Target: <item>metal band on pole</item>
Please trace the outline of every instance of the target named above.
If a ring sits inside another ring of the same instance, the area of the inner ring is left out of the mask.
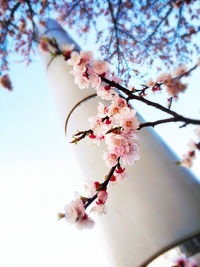
[[[72,108],[67,117],[65,123],[65,136],[67,132],[67,127],[69,119],[74,110],[81,104],[86,101],[88,101],[88,100],[97,96],[96,92],[95,94],[91,95],[87,97],[86,97],[80,101]]]

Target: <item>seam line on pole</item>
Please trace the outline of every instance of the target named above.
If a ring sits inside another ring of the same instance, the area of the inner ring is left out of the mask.
[[[86,101],[97,96],[96,92],[95,94],[93,94],[89,96],[86,97],[80,101],[72,108],[67,117],[65,123],[65,136],[67,133],[67,127],[69,119],[74,110],[81,104]]]

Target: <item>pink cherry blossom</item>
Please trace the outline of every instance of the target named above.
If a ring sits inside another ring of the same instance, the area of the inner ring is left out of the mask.
[[[98,191],[97,195],[98,199],[97,203],[96,201],[97,205],[105,204],[105,203],[107,199],[108,195],[106,191],[107,190],[102,190]]]
[[[116,83],[116,84],[120,84],[122,82],[120,78],[118,76],[114,75],[112,77],[112,81]]]
[[[183,74],[187,71],[187,66],[186,65],[182,65],[180,66],[173,71],[173,77],[177,77]]]
[[[169,95],[174,97],[176,100],[180,92],[182,92],[182,93],[186,90],[187,86],[188,85],[184,84],[180,81],[181,80],[175,77],[170,74],[166,74],[166,73],[161,75],[157,78],[157,82],[163,82],[166,87],[166,90]],[[183,67],[181,68],[180,68],[174,73],[177,74],[179,73],[179,75],[184,73]]]
[[[123,168],[121,167],[117,169],[116,169],[115,173],[116,172],[115,178],[116,176],[116,182],[121,183],[125,182],[128,178],[128,176],[126,172],[125,173],[125,168],[121,169]]]
[[[68,59],[68,64],[73,65],[71,66],[75,66],[79,64],[80,62],[80,54],[78,52],[74,51],[71,53],[71,56],[69,60]]]
[[[83,75],[79,75],[79,73],[77,76],[77,72],[73,72],[75,73],[75,78],[74,82],[78,85],[80,89],[84,89],[89,87],[89,82],[87,78],[82,76]]]
[[[96,60],[93,61],[94,71],[98,74],[102,74],[107,72],[109,67],[108,63],[104,61]]]
[[[138,154],[139,148],[137,143],[129,143],[129,147],[128,150],[126,154],[122,156],[122,160],[124,164],[133,165],[137,159],[138,161],[139,159],[139,152]]]
[[[187,258],[185,257],[187,256],[183,255],[181,256],[174,261],[175,265],[171,266],[174,267],[197,267],[197,263],[196,260]]]
[[[76,226],[77,228],[81,230],[84,229],[89,229],[93,228],[94,224],[94,222],[85,212],[85,214],[81,219],[77,221]]]
[[[106,152],[103,154],[103,158],[105,161],[106,165],[110,168],[116,165],[117,164],[118,156],[116,154],[108,152]]]
[[[171,79],[171,75],[170,75],[167,73],[163,73],[161,74],[157,77],[156,82],[160,82],[159,83],[169,79]]]
[[[106,100],[110,101],[117,95],[119,94],[112,89],[110,90],[105,90],[104,86],[98,85],[96,88],[97,91],[97,95],[103,99]]]
[[[109,151],[114,153],[117,154],[118,157],[123,156],[126,152],[126,146],[128,146],[128,140],[123,136],[119,134],[111,133],[106,136],[106,143],[109,150]]]
[[[76,79],[76,76],[78,79],[78,76],[83,77],[83,74],[84,76],[87,70],[86,65],[84,64],[77,64],[79,65],[75,65],[73,68],[73,72]]]
[[[101,78],[95,73],[93,68],[89,67],[88,68],[87,72],[92,88],[95,88],[100,85],[101,81]]]
[[[184,155],[183,157],[184,157],[181,161],[181,165],[188,168],[191,168],[193,164],[192,160],[189,156],[188,158],[188,155]]]
[[[86,184],[84,186],[86,192],[88,197],[90,198],[93,197],[96,192],[96,186],[94,181],[90,179],[91,180],[88,180]]]
[[[97,214],[101,215],[106,213],[106,208],[104,204],[100,204],[98,205],[97,205],[91,208],[90,211],[91,212],[97,213]]]
[[[102,122],[102,119],[98,116],[93,116],[88,119],[90,124],[90,128],[93,130],[94,134],[101,138],[105,133],[109,130],[110,126]]]
[[[188,144],[189,149],[192,151],[194,151],[196,148],[196,143],[192,140],[190,140],[190,142]]]
[[[65,219],[71,224],[73,224],[79,220],[80,220],[84,217],[85,213],[85,210],[83,202],[80,198],[76,198],[78,199],[72,201],[70,204],[65,206]]]
[[[125,99],[121,97],[120,98],[118,94],[117,97],[114,98],[114,102],[118,107],[122,108],[127,107],[127,103]]]
[[[126,130],[134,130],[138,129],[139,125],[139,122],[136,116],[136,110],[135,110],[128,108],[123,108],[121,111],[120,121],[120,125]]]
[[[144,84],[149,87],[153,87],[155,83],[152,79],[150,79]]]
[[[89,63],[93,57],[93,52],[91,51],[81,51],[80,54],[81,60],[81,64],[85,64],[85,65]]]
[[[167,93],[171,96],[175,97],[176,100],[177,98],[179,93],[182,92],[182,93],[186,90],[187,86],[187,85],[182,83],[179,79],[170,79],[172,80],[168,80],[164,81],[164,83],[166,86]]]
[[[74,49],[74,44],[68,45],[70,44],[64,44],[62,47],[64,52],[71,51]]]
[[[108,115],[109,107],[104,106],[104,104],[100,102],[98,102],[98,116],[102,118],[103,118]]]
[[[120,113],[120,112],[123,107],[127,107],[127,105],[126,100],[120,97],[119,96],[118,94],[114,96],[112,100],[112,103],[109,108],[109,116],[113,116],[119,113]]]
[[[40,43],[39,47],[41,51],[45,52],[49,52],[49,45],[47,39],[44,37],[40,39]]]

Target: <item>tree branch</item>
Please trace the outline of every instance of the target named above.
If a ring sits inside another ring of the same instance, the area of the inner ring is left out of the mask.
[[[109,183],[111,178],[112,178],[114,172],[117,167],[118,165],[119,167],[119,162],[120,158],[118,158],[118,162],[115,166],[114,165],[111,169],[105,181],[104,180],[104,184],[103,182],[100,187],[102,191],[103,190],[106,189],[108,184]],[[87,208],[97,197],[97,192],[94,196],[88,199],[85,205],[84,206],[86,210]]]
[[[163,106],[158,103],[154,102],[140,96],[134,95],[131,91],[124,87],[119,84],[117,84],[114,82],[109,80],[104,77],[101,77],[102,80],[106,83],[124,93],[128,96],[127,100],[132,100],[130,99],[136,100],[142,102],[146,104],[162,111],[173,116],[172,120],[169,121],[179,121],[183,122],[187,124],[191,124],[200,125],[200,120],[188,118],[181,115]],[[152,126],[151,124],[150,126]]]

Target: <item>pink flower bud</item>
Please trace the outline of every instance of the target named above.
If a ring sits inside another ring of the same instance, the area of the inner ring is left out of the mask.
[[[101,190],[97,193],[98,199],[99,200],[95,203],[98,205],[105,204],[105,203],[107,199],[107,195],[108,195],[106,191],[105,190]]]

